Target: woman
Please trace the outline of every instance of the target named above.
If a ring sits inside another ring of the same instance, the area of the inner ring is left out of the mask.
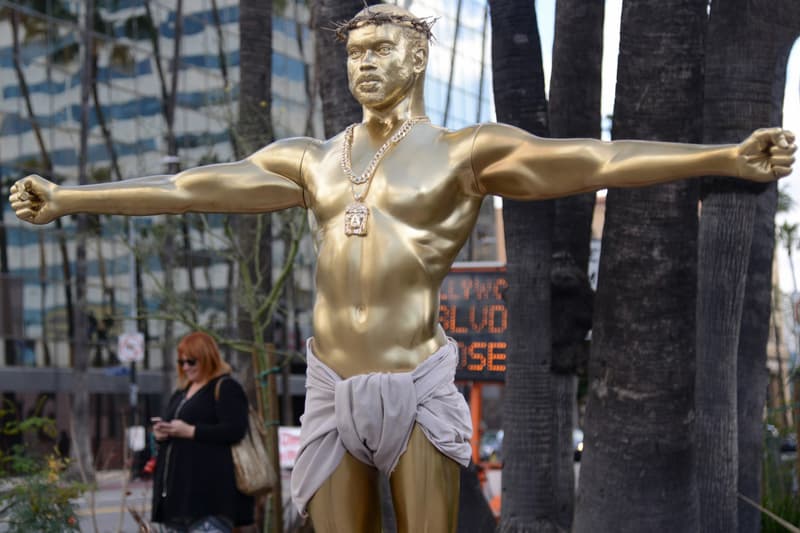
[[[237,491],[230,447],[244,437],[248,423],[248,402],[242,387],[229,376],[230,366],[221,359],[217,345],[210,335],[195,331],[183,338],[177,348],[178,389],[169,400],[165,417],[153,419],[153,432],[159,445],[153,490],[152,521],[165,524],[168,532],[230,532],[234,526],[253,523],[253,498]]]

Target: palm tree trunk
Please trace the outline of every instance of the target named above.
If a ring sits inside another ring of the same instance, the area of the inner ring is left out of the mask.
[[[549,105],[550,133],[555,138],[583,137],[600,138],[600,108],[602,47],[602,32],[604,16],[604,3],[599,0],[588,2],[584,0],[558,0],[556,7],[556,17]],[[579,366],[585,366],[586,357],[577,360],[574,356],[587,350],[583,339],[591,325],[592,292],[586,289],[584,302],[574,302],[575,307],[559,306],[568,311],[557,318],[551,314],[553,329],[553,361],[560,361],[562,371],[552,375],[556,401],[554,407],[557,419],[555,439],[554,470],[559,525],[568,531],[571,527],[574,511],[575,482],[572,433],[577,424],[575,419],[577,386],[575,376]],[[555,200],[552,254],[565,254],[584,274],[588,268],[591,232],[595,194],[589,193]],[[556,337],[556,328],[566,333],[559,343]],[[554,291],[552,306],[559,305]],[[560,328],[554,326],[558,323],[565,325]]]
[[[575,533],[663,531],[697,532],[697,512],[691,432],[695,321],[693,313],[696,285],[697,184],[690,180],[677,183],[639,189],[609,190],[595,309],[583,453],[574,529]],[[702,0],[643,0],[623,3],[619,64],[613,132],[613,137],[698,142],[701,134],[703,40],[706,2]]]
[[[553,488],[553,435],[554,417],[551,379],[550,272],[552,218],[552,202],[521,202],[505,200],[503,206],[509,285],[513,288],[508,292],[509,330],[510,334],[503,413],[504,441],[504,466],[502,482],[502,505],[499,532],[540,531],[556,531],[558,516]],[[491,0],[490,5],[493,40],[492,53],[494,94],[498,120],[540,135],[547,135],[547,105],[544,92],[544,79],[537,22],[533,4],[503,0]]]
[[[239,115],[237,128],[240,148],[249,154],[274,140],[271,115],[272,2],[255,0],[242,0],[239,4],[240,50],[240,86]],[[251,216],[237,216],[235,222],[242,250],[256,250],[251,260],[240,266],[240,276],[248,274],[250,279],[261,280],[257,289],[269,294],[272,284],[272,243],[271,214]],[[263,341],[271,341],[271,327],[254,316],[248,316],[240,306],[238,327],[242,338],[248,338],[259,344],[254,351],[259,354],[264,354]],[[280,477],[268,499],[266,518],[263,530],[278,533],[283,532],[283,506]],[[269,423],[267,437],[271,460],[277,468],[278,462],[278,442],[277,425]],[[273,414],[277,409],[277,405],[271,405],[275,400],[273,396],[261,395],[265,401],[262,412]],[[252,362],[239,359],[239,372],[252,368]],[[262,368],[267,368],[266,360]]]
[[[772,282],[772,263],[775,239],[774,221],[777,193],[777,187],[773,185],[756,199],[756,209],[745,291],[737,360],[737,389],[738,463],[737,484],[739,493],[757,502],[761,502],[761,488],[764,424],[763,420],[769,377],[767,366],[767,345],[770,329]],[[761,529],[761,513],[746,502],[738,501],[738,533],[758,533]]]
[[[768,336],[773,232],[772,228],[777,199],[774,187],[755,186],[735,180],[715,178],[705,182],[700,231],[700,254],[698,296],[698,349],[696,401],[697,468],[702,531],[758,531],[760,526],[758,512],[738,500],[738,492],[759,502],[763,426],[762,417],[766,387],[766,340]],[[709,27],[706,66],[705,142],[718,143],[740,141],[756,126],[779,123],[787,58],[800,24],[792,31],[781,27],[791,20],[769,21],[762,18],[763,11],[746,0],[730,0],[713,5]]]

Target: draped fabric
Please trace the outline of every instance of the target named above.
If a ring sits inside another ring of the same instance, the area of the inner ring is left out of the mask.
[[[292,498],[300,513],[304,515],[307,503],[338,466],[346,451],[362,462],[390,475],[406,448],[414,423],[419,424],[427,439],[443,454],[464,466],[468,466],[471,456],[470,439],[472,431],[470,414],[466,402],[454,384],[458,355],[457,344],[450,338],[445,345],[410,372],[363,374],[343,380],[313,354],[310,339],[307,345],[307,369],[305,413],[301,418],[301,446],[292,474]]]

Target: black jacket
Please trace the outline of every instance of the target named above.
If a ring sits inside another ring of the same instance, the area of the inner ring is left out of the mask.
[[[152,521],[177,526],[185,526],[205,516],[218,515],[226,517],[236,525],[253,524],[253,498],[237,491],[230,447],[245,436],[248,423],[248,402],[240,383],[225,375],[219,389],[219,398],[215,400],[215,388],[219,378],[212,379],[189,399],[185,400],[187,389],[176,391],[170,399],[163,419],[167,421],[177,418],[196,427],[194,439],[168,439],[159,443],[153,490]]]

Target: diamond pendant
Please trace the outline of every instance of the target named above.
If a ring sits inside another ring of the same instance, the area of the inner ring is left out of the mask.
[[[359,236],[367,236],[367,220],[369,213],[369,208],[364,204],[360,202],[353,202],[346,207],[345,214],[345,234],[348,236],[354,235]]]

